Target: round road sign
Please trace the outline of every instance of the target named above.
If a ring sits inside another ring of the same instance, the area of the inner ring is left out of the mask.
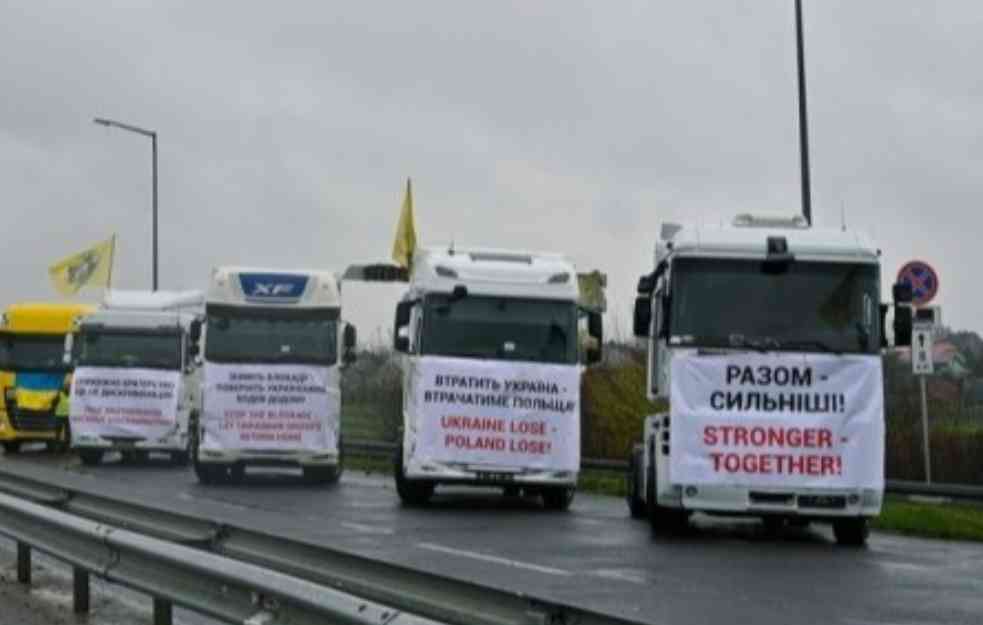
[[[931,302],[937,294],[939,286],[938,275],[932,267],[923,261],[914,260],[907,263],[899,270],[897,281],[911,286],[913,297],[912,303],[917,306],[924,306]]]

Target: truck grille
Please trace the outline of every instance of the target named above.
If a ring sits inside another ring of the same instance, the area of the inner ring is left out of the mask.
[[[57,424],[57,420],[52,411],[39,411],[20,409],[16,408],[7,413],[12,426],[15,430],[26,431],[52,431],[56,429]]]

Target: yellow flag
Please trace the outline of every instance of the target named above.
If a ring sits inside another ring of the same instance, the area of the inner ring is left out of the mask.
[[[63,295],[75,295],[82,287],[90,285],[110,287],[115,241],[115,234],[111,238],[77,254],[64,258],[49,268],[49,274],[56,290]]]
[[[405,268],[409,268],[412,261],[412,257],[417,245],[411,186],[411,182],[408,177],[405,196],[402,206],[392,251],[392,259],[398,265]]]

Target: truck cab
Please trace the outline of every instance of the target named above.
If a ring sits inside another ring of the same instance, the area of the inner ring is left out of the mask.
[[[200,482],[208,484],[242,480],[246,466],[283,466],[300,468],[307,479],[316,482],[337,482],[343,469],[340,414],[341,406],[340,367],[354,359],[355,329],[342,321],[340,282],[334,273],[315,270],[285,270],[243,267],[218,267],[212,273],[206,300],[204,342],[204,388],[199,421],[194,440],[194,466]]]
[[[68,416],[72,361],[65,353],[66,338],[74,333],[77,321],[93,311],[93,307],[88,305],[35,302],[26,302],[9,306],[0,319],[0,390],[2,397],[0,404],[0,443],[8,454],[18,452],[23,442],[44,441],[50,450],[68,450],[70,438]]]
[[[123,291],[108,291],[100,309],[82,320],[70,350],[75,354],[76,369],[73,381],[71,410],[72,444],[85,464],[98,464],[108,452],[119,451],[124,460],[146,459],[151,452],[167,453],[175,464],[186,465],[190,457],[190,424],[195,420],[200,386],[200,369],[196,362],[205,295],[200,291],[175,292]]]
[[[884,486],[884,400],[881,351],[888,343],[884,325],[889,306],[881,305],[880,251],[861,233],[813,228],[802,218],[747,214],[738,216],[730,226],[683,226],[667,223],[656,246],[653,270],[640,277],[635,308],[635,334],[648,344],[648,398],[668,402],[668,411],[645,418],[643,439],[629,457],[628,504],[633,517],[647,517],[658,531],[681,529],[692,512],[761,516],[769,526],[816,521],[831,522],[838,542],[856,545],[866,542],[868,519],[880,513]],[[910,296],[895,288],[895,339],[899,346],[910,340]]]
[[[400,446],[394,462],[397,492],[405,505],[421,505],[428,501],[439,484],[494,486],[509,492],[540,495],[548,509],[566,509],[573,499],[580,466],[580,383],[583,361],[594,362],[600,358],[602,337],[600,312],[580,308],[577,275],[572,264],[559,254],[431,247],[415,251],[407,291],[397,307],[394,324],[394,349],[403,355],[403,423]],[[580,321],[585,321],[594,344],[581,354],[579,338]]]

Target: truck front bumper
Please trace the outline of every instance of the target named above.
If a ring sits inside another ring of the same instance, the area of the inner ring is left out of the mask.
[[[884,492],[873,489],[751,488],[728,486],[686,485],[675,485],[671,493],[660,493],[659,504],[685,508],[690,510],[724,514],[797,516],[810,518],[865,517],[875,517],[880,513]]]

